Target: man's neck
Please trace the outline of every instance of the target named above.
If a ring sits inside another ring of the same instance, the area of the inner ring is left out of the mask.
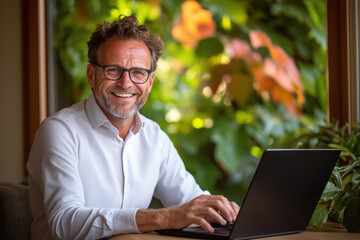
[[[119,135],[124,141],[131,127],[134,120],[134,114],[132,117],[125,119],[120,119],[113,116],[104,111],[103,111],[106,116],[113,126],[116,127],[119,133]]]

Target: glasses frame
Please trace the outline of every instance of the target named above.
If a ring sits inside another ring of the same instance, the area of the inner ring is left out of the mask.
[[[129,77],[132,82],[136,84],[144,84],[149,79],[150,75],[153,71],[149,69],[146,69],[137,67],[128,69],[115,64],[111,65],[101,65],[97,63],[93,63],[93,65],[97,66],[101,68],[102,68],[104,77],[108,80],[113,81],[118,81],[123,76],[124,72],[128,72]],[[145,81],[139,82],[133,80],[131,76],[130,71],[134,69],[138,69],[145,70],[147,73],[148,71],[148,76]],[[123,71],[120,76],[116,79],[108,79],[110,78],[106,77],[105,70],[106,67],[110,67],[108,66],[117,67],[118,67],[122,69]]]

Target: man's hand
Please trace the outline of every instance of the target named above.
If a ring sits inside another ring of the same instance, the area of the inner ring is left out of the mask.
[[[179,206],[155,210],[137,210],[136,219],[139,231],[145,232],[162,229],[179,229],[184,228],[192,224],[198,225],[210,232],[214,231],[211,225],[213,223],[224,225],[228,222],[233,222],[235,220],[240,208],[235,202],[229,202],[224,196],[202,195],[185,204]]]

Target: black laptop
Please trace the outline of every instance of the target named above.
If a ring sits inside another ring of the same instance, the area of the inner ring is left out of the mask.
[[[305,230],[310,220],[339,156],[341,151],[337,149],[269,149],[264,152],[248,189],[235,223],[225,227],[220,226],[214,228],[216,232],[210,233],[197,226],[180,229],[173,229],[157,231],[158,233],[166,235],[208,239],[249,239],[297,233]]]

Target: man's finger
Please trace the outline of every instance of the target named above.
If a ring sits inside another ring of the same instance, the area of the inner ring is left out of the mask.
[[[194,220],[194,224],[198,225],[204,229],[205,230],[211,233],[215,231],[214,230],[210,223],[203,218],[197,218]]]
[[[234,217],[234,221],[235,221],[238,214],[240,210],[240,208],[236,203],[232,201],[231,203],[230,201],[230,204],[233,209],[235,213],[235,216],[232,217]]]
[[[229,201],[224,197],[222,196],[217,196],[217,198],[214,202],[214,205],[211,207],[213,207],[229,222],[233,222],[236,218],[236,210],[234,209],[233,208]]]

